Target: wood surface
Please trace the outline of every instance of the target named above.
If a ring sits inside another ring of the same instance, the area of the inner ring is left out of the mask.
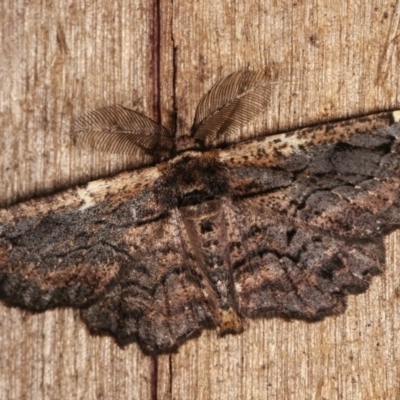
[[[387,109],[400,108],[400,0],[377,0],[372,2],[332,1],[212,0],[185,1],[29,0],[2,0],[0,7],[0,201],[4,205],[115,173],[129,167],[129,159],[74,148],[69,137],[71,122],[84,112],[105,105],[122,104],[159,119],[168,127],[181,134],[189,130],[199,98],[220,78],[243,67],[259,68],[271,63],[279,73],[279,82],[271,107],[259,122],[260,128],[274,131]],[[77,310],[59,309],[35,315],[0,305],[0,399],[150,399],[156,382],[157,399],[397,399],[400,395],[400,236],[398,231],[387,238],[387,270],[383,276],[376,277],[367,293],[349,297],[347,313],[315,323],[277,319],[250,321],[244,334],[219,338],[212,330],[183,345],[176,354],[159,356],[157,380],[152,375],[155,361],[145,355],[133,344],[121,350],[110,337],[89,336]]]

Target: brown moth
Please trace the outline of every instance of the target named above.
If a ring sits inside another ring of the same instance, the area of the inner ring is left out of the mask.
[[[112,334],[121,346],[136,341],[144,351],[154,354],[175,350],[180,343],[207,328],[217,328],[220,333],[241,332],[245,318],[275,316],[315,320],[344,311],[347,294],[366,290],[372,276],[382,271],[384,264],[383,235],[400,226],[400,111],[386,112],[270,135],[264,133],[253,139],[241,130],[268,106],[273,85],[265,72],[239,71],[221,80],[200,100],[190,135],[177,139],[167,129],[141,114],[120,106],[105,107],[88,113],[76,122],[73,134],[77,144],[88,144],[99,150],[131,155],[139,169],[96,181],[49,196],[20,203],[0,211],[0,296],[6,304],[36,311],[62,306],[77,307],[91,332]]]

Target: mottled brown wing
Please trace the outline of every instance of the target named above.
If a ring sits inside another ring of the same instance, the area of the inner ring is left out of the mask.
[[[231,261],[239,312],[245,316],[275,314],[310,319],[315,319],[344,311],[346,293],[366,290],[372,276],[382,271],[384,263],[383,235],[400,226],[400,133],[399,112],[377,114],[357,119],[334,123],[273,136],[246,144],[237,145],[220,153],[220,160],[229,167],[232,193],[232,207],[236,226],[240,228],[241,240],[232,242]]]
[[[161,160],[170,158],[174,150],[174,138],[166,128],[147,117],[133,110],[124,107],[120,105],[108,106],[91,111],[76,120],[73,128],[72,137],[77,144],[83,144],[88,145],[93,148],[111,154],[125,154],[131,156],[135,166],[144,166]]]
[[[197,107],[194,122],[192,129],[192,136],[206,147],[211,148],[226,143],[234,143],[248,138],[240,131],[245,127],[256,117],[264,112],[270,101],[273,88],[275,83],[270,81],[270,74],[268,70],[260,71],[250,71],[246,70],[236,72],[224,78],[212,87],[212,88],[200,101]]]
[[[215,326],[216,313],[215,299],[202,278],[195,261],[190,254],[190,243],[178,212],[159,201],[158,193],[164,190],[161,175],[157,167],[123,173],[114,178],[99,180],[55,195],[18,204],[0,211],[0,298],[10,305],[23,307],[33,311],[40,311],[59,306],[81,307],[83,316],[92,332],[113,334],[121,345],[138,340],[143,350],[155,353],[172,349],[184,339],[206,327]],[[211,294],[206,300],[204,290]]]
[[[40,198],[17,204],[6,209],[0,209],[0,297],[12,305],[24,306],[32,310],[44,310],[51,307],[69,305],[79,307],[86,306],[95,300],[113,280],[117,279],[122,265],[129,263],[129,257],[124,248],[118,248],[118,244],[123,240],[123,226],[131,226],[161,215],[164,210],[154,206],[153,180],[158,176],[157,169],[153,168],[138,172],[124,173],[114,178],[96,181],[46,197]]]
[[[92,332],[112,333],[122,346],[136,340],[145,352],[155,354],[176,349],[181,342],[206,328],[215,327],[220,318],[215,294],[209,287],[209,283],[204,281],[202,272],[193,256],[189,239],[179,212],[175,210],[168,217],[148,222],[139,226],[124,230],[124,244],[130,259],[130,266],[122,270],[114,285],[94,304],[83,311],[83,316]]]

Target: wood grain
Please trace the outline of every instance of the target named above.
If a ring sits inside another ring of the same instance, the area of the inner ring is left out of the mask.
[[[400,107],[400,54],[399,1],[348,2],[239,1],[230,2],[201,0],[194,2],[160,2],[160,101],[162,122],[174,130],[175,109],[178,115],[176,123],[179,135],[187,132],[192,122],[196,105],[206,90],[221,77],[246,66],[257,68],[273,63],[279,73],[279,87],[259,126],[274,131],[369,112]],[[104,105],[123,104],[151,116],[153,111],[152,12],[150,2],[137,0],[127,2],[87,1],[4,0],[0,5],[1,39],[0,84],[0,202],[4,204],[118,172],[129,165],[129,160],[73,148],[69,138],[71,121],[84,112]],[[395,399],[400,397],[400,258],[400,237],[398,233],[387,238],[387,272],[375,278],[368,293],[350,297],[347,314],[318,323],[292,322],[277,319],[253,321],[242,335],[218,338],[214,332],[208,332],[181,347],[177,354],[158,357],[158,399]],[[22,399],[27,398],[150,399],[150,360],[134,345],[120,350],[110,338],[89,336],[75,311],[57,310],[36,315],[0,306],[0,399]]]

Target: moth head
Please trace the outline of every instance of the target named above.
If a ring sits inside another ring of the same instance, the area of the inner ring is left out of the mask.
[[[203,150],[205,150],[205,148],[203,140],[200,140],[190,135],[182,135],[184,136],[179,136],[176,140],[175,144],[176,146],[176,152],[179,153],[190,151]]]

